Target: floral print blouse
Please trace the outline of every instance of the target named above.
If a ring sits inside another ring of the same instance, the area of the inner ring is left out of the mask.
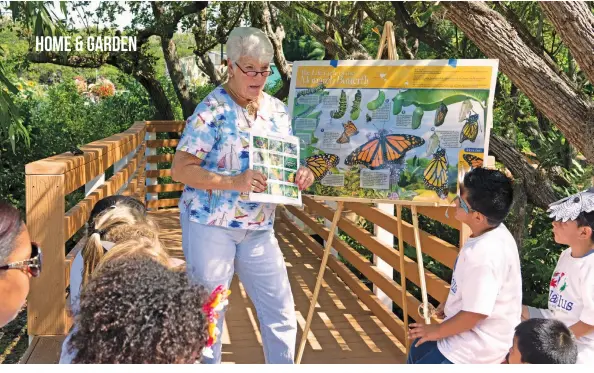
[[[187,119],[185,128],[176,151],[184,151],[196,156],[202,160],[201,166],[206,170],[223,175],[238,175],[249,168],[249,136],[252,129],[268,133],[272,132],[287,135],[293,134],[287,106],[277,99],[265,93],[255,119],[249,118],[247,110],[236,104],[221,85],[208,95],[196,108],[192,116]],[[189,213],[190,220],[196,223],[238,229],[259,230],[272,229],[276,204],[250,202],[246,195],[236,191],[224,190],[206,190],[196,189],[186,185],[179,203],[180,213]]]

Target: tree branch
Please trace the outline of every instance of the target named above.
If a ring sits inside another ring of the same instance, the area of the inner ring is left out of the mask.
[[[489,149],[492,154],[509,169],[516,179],[523,180],[525,190],[532,204],[546,210],[549,204],[558,199],[547,177],[540,169],[535,169],[532,165],[528,163],[522,153],[517,150],[513,145],[506,140],[495,134],[491,134],[489,145]]]
[[[406,37],[398,35],[396,25],[399,23],[395,23],[394,31],[397,43],[397,47],[402,51],[401,55],[410,60],[415,59],[415,54],[409,47],[407,42]],[[378,26],[382,26],[384,22],[368,5],[367,2],[361,2],[360,4],[361,8],[374,22],[378,24]],[[417,41],[417,48],[418,46],[418,38]]]
[[[290,82],[292,71],[284,56],[282,42],[285,36],[283,25],[278,25],[275,30],[273,30],[272,19],[272,15],[270,2],[264,2],[262,5],[263,7],[260,18],[265,32],[272,43],[274,52],[273,58],[284,86],[274,95],[281,100],[288,96],[290,87]]]
[[[531,50],[546,62],[549,67],[553,70],[569,84],[574,86],[573,82],[571,81],[559,67],[553,59],[553,57],[546,49],[542,47],[538,40],[534,37],[532,35],[515,13],[509,8],[500,2],[495,2],[495,7],[517,31],[519,36]]]
[[[447,9],[446,17],[456,24],[489,58],[496,58],[500,60],[500,69],[522,90],[538,109],[554,122],[564,135],[590,162],[594,162],[594,144],[591,139],[594,138],[594,106],[591,100],[584,97],[567,83],[524,43],[514,28],[498,13],[481,2],[446,2],[441,5]]]
[[[308,3],[304,2],[297,2],[296,5],[330,22],[335,28],[346,42],[354,48],[353,52],[359,52],[357,53],[365,58],[363,59],[371,59],[371,57],[368,53],[366,49],[360,42],[360,41],[353,37],[343,25],[338,18],[334,17],[330,17],[322,11],[314,6]]]
[[[540,2],[541,7],[559,34],[562,40],[567,46],[581,69],[586,75],[591,83],[594,84],[594,16],[586,3],[581,1],[571,2],[561,1],[563,2]]]
[[[433,23],[430,21],[422,28],[417,25],[408,12],[403,2],[397,1],[391,1],[392,5],[395,11],[396,17],[400,24],[407,30],[409,35],[412,36],[431,47],[440,54],[442,54],[447,51],[447,43],[439,37],[437,32],[434,29]]]
[[[328,35],[318,26],[313,22],[309,25],[310,29],[310,34],[319,42],[324,46],[327,52],[331,54],[338,55],[343,58],[347,59],[350,53],[343,47],[336,42],[332,37]],[[291,14],[291,9],[289,3],[280,1],[275,1],[270,3],[282,12],[290,16]]]

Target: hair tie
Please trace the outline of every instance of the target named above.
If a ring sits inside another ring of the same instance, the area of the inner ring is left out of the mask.
[[[96,234],[97,234],[101,237],[102,236],[106,233],[104,230],[93,229],[91,232],[91,235]]]

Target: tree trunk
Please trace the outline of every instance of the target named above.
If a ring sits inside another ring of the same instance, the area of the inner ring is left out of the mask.
[[[275,97],[281,100],[287,97],[289,93],[292,70],[285,58],[282,44],[285,34],[283,26],[279,24],[275,25],[272,18],[270,2],[264,2],[261,17],[261,21],[265,32],[269,38],[273,46],[274,53],[273,57],[274,61],[282,80],[283,84],[282,88],[275,94]]]
[[[524,232],[525,230],[528,202],[525,186],[522,180],[514,180],[514,196],[512,205],[507,224],[510,231],[516,242],[519,252],[521,253],[523,245]]]
[[[181,105],[184,119],[191,116],[197,104],[192,100],[189,89],[183,74],[179,58],[177,54],[176,45],[171,35],[160,35],[161,43],[167,68],[173,84],[176,95]]]
[[[209,56],[204,54],[197,57],[196,62],[199,68],[208,76],[210,83],[216,86],[221,85],[225,79],[226,81],[226,74],[223,75],[215,66]]]
[[[507,167],[517,180],[523,180],[524,188],[530,201],[536,206],[546,210],[549,204],[556,201],[558,199],[547,177],[538,169],[533,168],[525,159],[523,155],[510,143],[497,135],[491,134],[489,146],[490,145],[489,149],[494,156]]]
[[[577,1],[561,1],[557,2],[540,2],[540,5],[565,44],[569,49],[581,69],[586,75],[591,83],[594,84],[594,16],[585,2]]]
[[[159,81],[153,75],[146,75],[141,71],[140,71],[133,74],[134,78],[146,89],[156,109],[155,120],[174,120],[175,118],[172,106],[166,95],[165,91]]]
[[[481,50],[487,57],[500,59],[500,69],[524,92],[537,108],[553,121],[565,136],[590,162],[594,162],[594,106],[591,101],[577,92],[557,74],[523,42],[516,32],[500,14],[490,9],[483,2],[446,2],[442,4],[447,10],[446,17],[456,24]]]

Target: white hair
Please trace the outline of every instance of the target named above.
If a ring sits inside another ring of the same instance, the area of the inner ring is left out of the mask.
[[[259,29],[251,27],[237,27],[232,30],[226,44],[227,57],[234,63],[238,61],[243,57],[253,57],[261,63],[270,62],[273,56],[273,47],[270,41],[264,32]]]

